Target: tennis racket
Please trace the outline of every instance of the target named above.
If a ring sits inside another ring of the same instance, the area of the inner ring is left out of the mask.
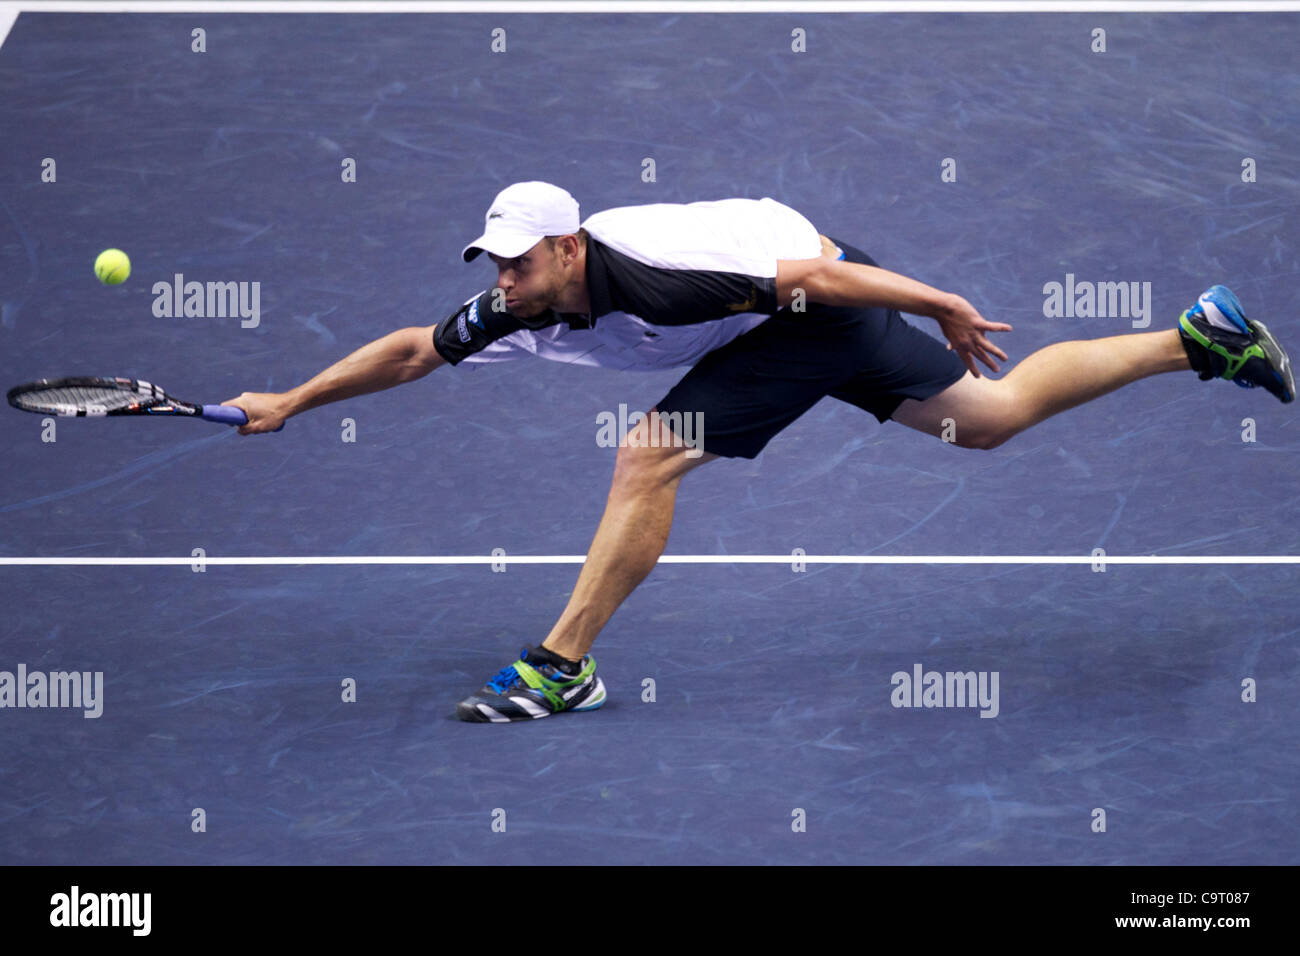
[[[11,388],[7,394],[9,404],[18,409],[39,414],[72,417],[129,416],[183,416],[235,426],[246,424],[248,419],[244,411],[238,407],[215,404],[199,405],[181,401],[169,395],[160,387],[144,381],[127,378],[72,377],[56,379],[45,379]]]

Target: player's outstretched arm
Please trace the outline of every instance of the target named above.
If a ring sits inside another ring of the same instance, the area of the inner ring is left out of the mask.
[[[388,388],[418,379],[446,362],[432,344],[435,326],[401,329],[368,344],[294,389],[280,393],[244,393],[222,404],[240,407],[248,416],[249,422],[238,429],[240,434],[253,434],[274,431],[293,415],[324,404]]]

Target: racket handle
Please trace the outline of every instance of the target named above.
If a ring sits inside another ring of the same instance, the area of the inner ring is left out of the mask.
[[[245,425],[248,420],[246,413],[237,406],[213,405],[203,405],[201,415],[204,420],[231,425]]]
[[[246,424],[248,420],[246,413],[237,406],[215,405],[203,405],[200,417],[206,420],[234,426],[240,426]],[[283,429],[283,424],[273,431],[279,431]]]

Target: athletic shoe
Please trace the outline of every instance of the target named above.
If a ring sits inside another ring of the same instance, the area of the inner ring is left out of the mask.
[[[1263,387],[1287,404],[1295,399],[1295,383],[1289,357],[1263,323],[1247,319],[1236,296],[1223,285],[1215,285],[1200,296],[1196,304],[1179,316],[1180,336],[1192,366],[1202,380],[1224,378],[1246,388]]]
[[[566,661],[542,647],[524,647],[519,660],[501,670],[476,694],[459,703],[456,714],[460,720],[475,722],[509,722],[541,718],[565,711],[585,711],[597,709],[606,702],[606,691],[602,680],[595,675],[596,663],[589,654],[576,663]]]

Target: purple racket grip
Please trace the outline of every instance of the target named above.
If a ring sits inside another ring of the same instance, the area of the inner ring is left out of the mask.
[[[213,405],[202,405],[201,417],[206,420],[231,425],[243,425],[247,423],[247,415],[243,410],[235,406]]]
[[[236,406],[214,405],[204,405],[202,408],[201,417],[206,420],[234,426],[240,426],[246,424],[248,420],[246,413]],[[283,424],[273,431],[278,431],[284,428]]]

